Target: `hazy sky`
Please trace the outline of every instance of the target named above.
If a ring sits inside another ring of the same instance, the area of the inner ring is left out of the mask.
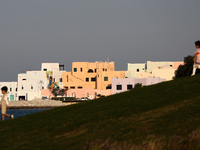
[[[176,61],[183,60],[184,56],[193,55],[195,49],[194,42],[200,39],[200,0],[0,0],[0,81],[17,81],[17,74],[24,70],[40,70],[41,62],[57,62],[65,65],[66,71],[71,71],[71,66],[72,62],[81,61],[87,61],[91,62],[98,61],[106,61],[108,56],[111,61],[115,61],[116,70],[126,70],[129,62],[133,63],[150,61]]]

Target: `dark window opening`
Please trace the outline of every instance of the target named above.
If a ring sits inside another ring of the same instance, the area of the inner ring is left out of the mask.
[[[93,73],[93,71],[94,70],[90,69],[89,68],[88,73]]]
[[[97,71],[97,69],[95,69],[95,74]]]
[[[62,78],[60,78],[60,82],[62,82]]]
[[[23,85],[22,87],[22,91],[24,89]]]
[[[107,87],[106,85],[106,89],[112,89],[112,85],[108,85]]]
[[[96,81],[96,77],[94,77],[90,79],[92,80],[90,81],[94,81],[92,82]]]
[[[42,85],[42,89],[44,89],[44,87]]]
[[[137,69],[137,72],[139,72],[139,69]]]
[[[84,69],[80,68],[80,72],[84,71],[82,70]]]
[[[122,90],[122,85],[118,85],[116,86],[117,90]]]
[[[77,72],[77,68],[74,68],[74,72]]]
[[[27,80],[25,78],[21,80]]]
[[[104,70],[107,71],[107,69]]]
[[[75,87],[73,86],[71,86],[70,89],[75,89]]]
[[[78,89],[82,89],[84,87],[79,86]]]
[[[18,89],[19,88],[16,88],[16,93]]]
[[[104,72],[104,67],[103,70]]]
[[[86,78],[86,82],[89,82],[89,78]]]
[[[10,91],[12,91],[12,88],[10,88]]]
[[[54,81],[55,83],[55,79],[54,77]]]
[[[43,69],[43,71],[47,71],[47,69]]]
[[[33,86],[31,86],[31,89],[33,89]]]
[[[25,100],[25,96],[19,96],[19,100]]]
[[[129,90],[133,88],[133,85],[127,85],[127,90]]]
[[[170,65],[171,67],[173,66],[171,65]]]
[[[104,81],[108,81],[108,77],[104,77]]]
[[[64,89],[68,89],[68,86],[64,86]]]

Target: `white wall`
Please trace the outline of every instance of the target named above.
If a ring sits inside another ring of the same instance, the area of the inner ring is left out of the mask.
[[[4,86],[6,86],[8,89],[7,95],[10,101],[10,96],[13,95],[14,95],[14,101],[18,100],[17,99],[16,94],[17,94],[16,90],[17,86],[17,82],[0,82],[0,89]],[[2,98],[2,94],[0,90],[0,98]]]
[[[154,69],[152,70],[152,74],[154,77],[158,77],[166,79],[166,81],[172,80],[175,75],[175,69]]]
[[[147,72],[152,72],[153,69],[160,69],[158,68],[166,65],[171,66],[169,65],[173,66],[173,62],[167,61],[157,62],[147,61]]]
[[[145,69],[146,65],[145,63],[140,63],[142,64],[137,63],[133,64],[129,63],[127,65],[127,71],[125,72],[125,76],[128,77],[136,77],[137,73],[140,72],[145,72],[145,71],[146,67]]]
[[[134,88],[134,85],[138,83],[140,83],[143,85],[141,86],[146,86],[159,83],[165,81],[165,79],[162,79],[158,77],[152,78],[154,77],[142,78],[137,78],[133,77],[131,78],[113,78],[112,81],[112,86],[113,94],[119,93],[122,92],[127,91],[127,85],[132,85],[132,88]],[[117,90],[117,85],[122,85],[122,89],[121,90]]]

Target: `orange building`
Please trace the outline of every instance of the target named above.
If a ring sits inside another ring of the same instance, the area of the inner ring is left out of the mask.
[[[68,89],[95,89],[102,90],[111,89],[112,81],[112,79],[113,77],[118,78],[125,78],[125,71],[115,71],[115,67],[114,62],[96,62],[92,63],[88,62],[73,62],[72,65],[72,72],[63,72],[62,76],[63,88]]]

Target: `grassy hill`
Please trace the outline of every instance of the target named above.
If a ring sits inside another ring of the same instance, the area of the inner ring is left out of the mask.
[[[195,75],[197,76],[177,79],[173,81],[158,84],[141,88],[134,89],[130,91],[99,99],[65,107],[53,109],[35,114],[29,115],[12,120],[0,121],[0,149],[65,149],[69,150],[78,149],[82,150],[87,149],[93,150],[94,149],[116,149],[120,147],[126,149],[130,149],[138,145],[137,149],[146,148],[149,146],[154,147],[154,149],[165,148],[171,149],[170,146],[181,145],[183,149],[187,149],[189,147],[199,146],[200,132],[198,129],[200,128],[200,75]],[[200,147],[196,147],[195,149],[200,149]]]

